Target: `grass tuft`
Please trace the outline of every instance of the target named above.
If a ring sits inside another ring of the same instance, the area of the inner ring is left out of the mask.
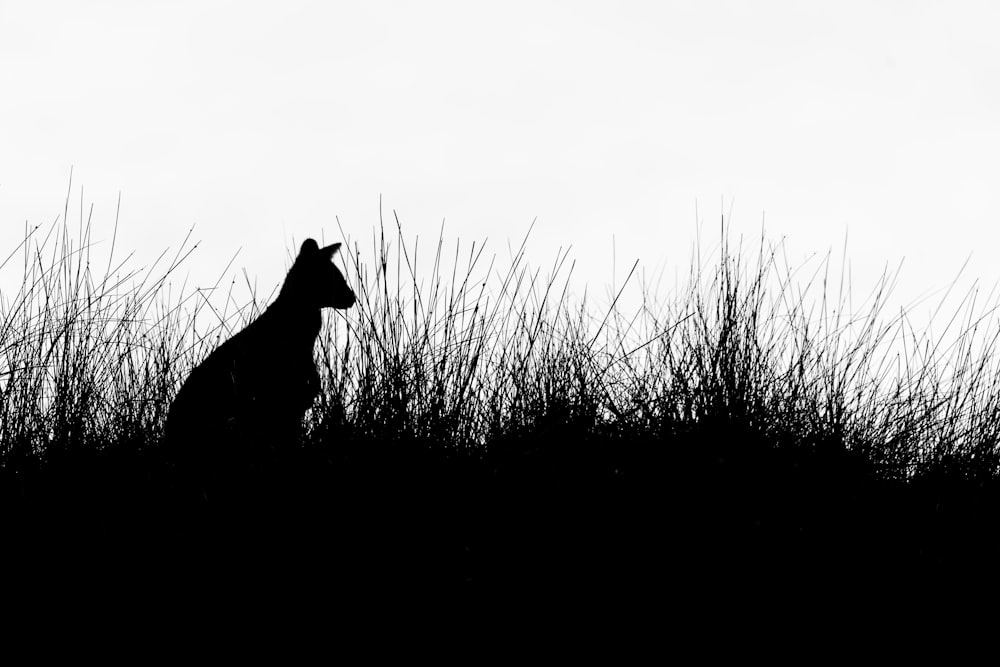
[[[809,266],[790,268],[779,244],[732,245],[724,224],[714,249],[695,247],[687,280],[667,302],[641,281],[637,264],[607,307],[597,308],[573,289],[573,263],[562,251],[544,270],[527,263],[528,237],[504,262],[478,244],[446,246],[443,233],[429,249],[406,241],[400,222],[379,226],[365,243],[346,238],[342,257],[359,302],[352,310],[329,313],[315,351],[324,389],[304,420],[302,438],[237,497],[216,507],[183,507],[175,493],[176,472],[159,451],[166,412],[182,380],[215,346],[255,317],[267,303],[252,293],[240,303],[234,279],[223,295],[224,270],[211,289],[173,288],[190,251],[190,232],[177,251],[140,270],[114,258],[117,216],[108,261],[94,266],[91,211],[70,226],[68,196],[64,214],[47,228],[30,228],[0,269],[23,268],[21,288],[0,296],[0,458],[7,505],[23,517],[26,533],[57,524],[48,534],[119,544],[140,533],[153,542],[205,543],[208,525],[235,526],[249,513],[256,518],[239,538],[294,521],[281,532],[376,579],[392,566],[396,579],[483,582],[574,580],[597,567],[613,582],[635,585],[682,563],[701,572],[716,566],[752,579],[763,570],[808,573],[851,562],[854,575],[871,574],[886,560],[902,568],[916,552],[944,567],[997,554],[987,526],[996,515],[1000,425],[996,309],[973,288],[949,312],[943,299],[930,324],[918,329],[908,312],[886,313],[896,276],[887,273],[857,304],[842,265],[838,276],[828,257]],[[388,565],[401,548],[410,566]]]

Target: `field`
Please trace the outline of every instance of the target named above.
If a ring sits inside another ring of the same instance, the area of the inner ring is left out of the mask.
[[[972,290],[934,323],[915,324],[907,313],[884,312],[892,281],[888,275],[857,303],[841,269],[822,261],[804,271],[786,264],[779,245],[730,239],[724,223],[694,252],[686,281],[662,299],[633,272],[601,309],[575,290],[570,258],[562,255],[542,271],[527,265],[524,244],[503,261],[474,244],[448,246],[442,237],[429,249],[407,240],[398,220],[381,224],[364,244],[348,240],[341,260],[359,301],[352,310],[328,315],[315,353],[324,391],[306,416],[301,436],[266,460],[234,460],[224,487],[208,499],[183,494],[175,465],[161,450],[163,423],[179,383],[215,346],[255,317],[272,297],[240,296],[224,270],[213,289],[189,290],[182,283],[187,244],[144,271],[114,259],[91,265],[91,222],[63,217],[49,228],[29,230],[1,270],[23,265],[22,288],[0,300],[0,489],[6,538],[2,546],[8,581],[109,580],[259,591],[295,589],[376,596],[410,590],[636,595],[709,600],[723,593],[833,592],[846,582],[855,588],[970,583],[989,576],[997,557],[999,389],[996,372],[997,321]]]

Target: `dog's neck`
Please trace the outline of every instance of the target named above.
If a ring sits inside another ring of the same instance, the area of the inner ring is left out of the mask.
[[[290,338],[301,339],[307,339],[310,343],[314,342],[320,331],[322,324],[321,308],[306,304],[302,300],[290,298],[286,295],[280,295],[267,310],[267,314],[279,321],[281,327]]]

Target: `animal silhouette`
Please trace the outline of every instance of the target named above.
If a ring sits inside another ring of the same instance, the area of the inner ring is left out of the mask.
[[[207,489],[237,470],[264,465],[297,439],[305,411],[311,406],[321,386],[314,359],[314,344],[321,328],[323,308],[347,309],[354,305],[356,297],[331,259],[341,244],[320,248],[314,239],[305,240],[276,300],[252,323],[214,351],[194,369],[183,384],[168,413],[165,436],[168,450],[183,476],[207,497]]]

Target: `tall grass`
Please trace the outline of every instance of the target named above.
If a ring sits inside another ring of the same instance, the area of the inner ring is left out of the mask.
[[[997,381],[995,307],[973,289],[950,310],[938,307],[945,328],[918,327],[907,312],[885,312],[895,277],[887,273],[857,305],[844,274],[827,259],[796,269],[763,236],[753,247],[733,246],[724,224],[712,249],[695,248],[687,280],[666,303],[640,280],[636,265],[609,305],[597,309],[573,288],[573,264],[564,251],[546,269],[531,268],[526,258],[528,237],[502,261],[479,244],[446,246],[443,233],[430,248],[406,240],[399,220],[380,226],[365,244],[347,238],[343,261],[359,299],[354,309],[329,315],[316,351],[324,389],[306,419],[305,443],[359,443],[355,449],[394,458],[421,452],[486,462],[497,470],[614,477],[687,464],[698,447],[722,459],[767,449],[791,460],[856,461],[877,478],[905,481],[937,470],[965,480],[994,480],[998,473],[1000,385]],[[252,292],[243,300],[219,288],[228,266],[212,288],[188,290],[178,277],[192,249],[189,239],[142,270],[114,258],[117,215],[107,260],[94,266],[92,212],[84,212],[82,193],[78,221],[71,225],[69,195],[62,216],[47,228],[31,228],[0,269],[9,272],[18,260],[24,276],[19,290],[0,299],[0,460],[7,471],[44,465],[44,461],[110,449],[156,450],[169,404],[185,374],[224,338],[237,331],[265,306]]]
[[[144,449],[159,443],[166,412],[183,374],[210,351],[236,319],[245,324],[245,306],[230,313],[228,300],[217,310],[203,295],[217,289],[186,291],[183,284],[175,295],[170,279],[195,248],[189,245],[190,232],[172,256],[166,250],[148,267],[132,268],[132,253],[120,260],[115,255],[118,226],[117,213],[107,252],[99,264],[93,261],[93,209],[84,210],[82,194],[77,225],[71,225],[69,193],[63,214],[47,227],[26,228],[24,238],[0,266],[0,271],[12,270],[18,258],[23,274],[19,291],[0,295],[0,459],[7,470],[37,466],[51,460],[84,456],[112,448]],[[198,328],[198,313],[213,310],[210,326]]]
[[[668,442],[694,432],[709,431],[759,442],[801,457],[821,451],[863,459],[878,477],[905,481],[935,468],[982,480],[998,475],[995,303],[979,309],[975,287],[947,312],[944,299],[936,314],[948,317],[944,330],[916,326],[906,311],[889,316],[885,311],[896,277],[886,273],[858,304],[843,271],[836,277],[828,255],[801,281],[778,248],[761,238],[754,250],[731,249],[724,224],[710,262],[697,247],[688,279],[672,302],[663,303],[630,276],[609,307],[598,312],[570,292],[572,266],[562,253],[545,274],[525,263],[526,240],[500,269],[495,257],[484,267],[482,247],[456,248],[446,257],[441,238],[433,249],[427,274],[420,274],[418,244],[408,251],[397,219],[393,244],[388,243],[383,226],[372,241],[373,262],[366,265],[356,244],[349,259],[359,291],[358,308],[332,323],[320,349],[329,388],[314,419],[336,414],[338,428],[349,425],[381,442],[424,439],[441,448],[464,449],[483,455],[520,433],[552,430],[545,444],[560,465],[571,466],[589,437],[652,438]],[[637,290],[641,305],[627,313],[617,303],[625,289]],[[612,452],[607,465],[618,466]]]

